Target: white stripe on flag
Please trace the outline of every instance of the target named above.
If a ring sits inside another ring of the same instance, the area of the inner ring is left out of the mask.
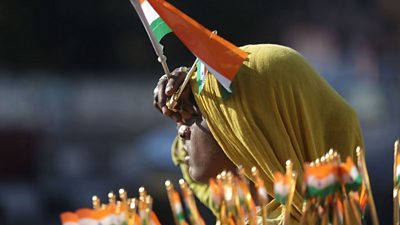
[[[319,179],[314,176],[308,176],[307,179],[307,185],[313,187],[317,188],[317,189],[321,190],[331,185],[335,184],[336,181],[337,183],[337,177],[332,173],[331,173],[325,177]]]
[[[82,218],[84,219],[80,219],[79,224],[80,225],[98,225],[98,221],[93,219],[87,218]]]
[[[286,196],[289,192],[289,187],[285,184],[282,182],[278,182],[280,183],[275,183],[274,186],[274,191],[275,193],[280,195],[282,196]]]
[[[208,69],[211,74],[213,74],[220,83],[228,92],[232,93],[231,89],[230,88],[231,81],[221,74],[219,73],[211,67],[202,61],[204,64]]]
[[[159,16],[157,13],[148,2],[148,1],[145,0],[141,5],[142,9],[149,24],[153,24],[151,23],[160,17]]]
[[[62,223],[62,225],[79,225],[79,223],[77,222],[65,222],[67,223]]]

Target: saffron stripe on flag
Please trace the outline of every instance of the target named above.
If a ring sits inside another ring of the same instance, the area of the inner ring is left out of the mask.
[[[213,33],[191,18],[164,0],[147,0],[153,8],[184,44],[188,49],[204,63],[212,74],[215,75],[219,82],[230,91],[230,84],[234,78],[248,54],[223,38]]]

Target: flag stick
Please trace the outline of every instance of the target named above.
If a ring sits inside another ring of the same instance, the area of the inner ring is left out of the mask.
[[[356,149],[357,159],[359,168],[368,194],[368,203],[370,208],[370,212],[373,225],[379,225],[379,222],[375,205],[369,179],[368,172],[366,166],[366,164],[364,154],[360,146],[359,148],[359,145]]]
[[[267,217],[268,219],[267,210],[267,203],[268,205],[267,193],[263,193],[266,191],[265,188],[263,181],[260,177],[258,171],[256,167],[252,167],[251,170],[253,176],[255,181],[255,183],[257,190],[257,195],[259,203],[261,209],[262,225],[267,225]]]
[[[288,198],[286,204],[286,210],[285,214],[284,225],[289,225],[290,216],[291,208],[295,191],[296,182],[297,174],[296,172],[293,172],[293,163],[289,160],[287,160],[286,163],[286,177],[289,178],[290,190],[289,188]]]
[[[168,108],[169,109],[176,112],[177,110],[176,108],[178,101],[186,86],[189,83],[190,79],[196,68],[196,65],[199,59],[197,57],[196,59],[186,76],[183,83],[182,84],[178,89],[177,92],[172,95],[167,102],[166,105]]]
[[[174,188],[172,183],[168,180],[165,183],[166,188],[168,197],[174,220],[175,225],[179,225],[179,221],[177,217],[177,215],[174,204],[173,198]]]
[[[135,10],[139,16],[142,23],[149,37],[153,47],[158,57],[158,60],[161,64],[165,73],[167,76],[167,78],[170,78],[171,76],[169,68],[166,62],[167,58],[163,53],[163,49],[161,44],[159,44],[155,37],[153,32],[149,25],[142,9],[138,0],[130,0],[131,3]]]
[[[194,225],[205,225],[204,221],[201,217],[197,208],[195,200],[193,196],[192,192],[185,181],[182,179],[180,179],[179,182],[186,205],[190,212],[189,215],[189,219],[191,220],[191,224]]]
[[[109,204],[114,205],[116,204],[116,197],[114,193],[113,192],[109,192],[107,196],[108,196]]]
[[[396,141],[394,145],[394,159],[393,178],[393,212],[393,224],[396,225],[400,225],[399,198],[399,189],[397,183],[398,182],[397,179],[397,156],[399,153],[400,142],[399,144],[400,139],[396,140]]]
[[[129,208],[128,206],[127,213],[127,224],[130,225],[136,225],[136,221],[137,201],[134,197],[133,199],[130,199]]]
[[[100,209],[101,203],[99,198],[97,197],[99,196],[94,195],[92,198],[92,205],[94,210],[96,210]]]

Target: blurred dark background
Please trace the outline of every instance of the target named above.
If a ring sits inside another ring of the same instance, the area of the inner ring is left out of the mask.
[[[82,0],[59,1],[41,0],[33,1],[1,0],[0,8],[0,225],[37,224],[60,224],[58,216],[60,212],[90,206],[92,194],[105,200],[108,191],[126,187],[130,196],[137,196],[137,189],[143,185],[155,199],[155,207],[163,224],[172,224],[163,181],[169,179],[177,185],[180,174],[170,161],[170,145],[175,134],[174,124],[160,115],[152,106],[152,93],[159,76],[163,73],[144,29],[128,0],[124,1]],[[393,154],[393,143],[400,134],[400,2],[396,0],[267,0],[240,1],[236,0],[213,0],[192,1],[172,0],[173,4],[210,29],[217,29],[220,35],[237,45],[256,43],[274,43],[287,45],[301,52],[342,96],[346,98],[358,112],[364,134],[370,175],[381,224],[392,223],[391,197]],[[170,68],[191,64],[195,59],[173,34],[169,34],[163,41]],[[205,216],[208,210],[202,209]]]

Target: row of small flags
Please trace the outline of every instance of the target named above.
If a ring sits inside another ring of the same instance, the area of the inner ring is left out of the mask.
[[[353,161],[351,157],[347,157],[345,161],[341,162],[339,154],[332,150],[322,157],[304,165],[303,183],[301,188],[304,199],[300,224],[341,225],[363,225],[366,221],[366,211],[367,205],[370,212],[370,218],[373,225],[379,224],[366,168],[364,154],[361,148],[357,148],[357,162]],[[256,167],[251,168],[252,179],[256,188],[255,197],[250,192],[250,182],[245,175],[244,168],[239,167],[237,173],[223,171],[209,181],[211,205],[217,211],[217,225],[250,225],[267,224],[268,212],[265,206],[270,202],[264,182]],[[108,195],[108,203],[102,203],[96,195],[92,197],[93,208],[80,208],[74,212],[65,212],[60,215],[62,225],[160,225],[160,222],[152,208],[154,199],[141,186],[138,198],[128,198],[127,193],[124,189],[119,189],[119,200],[111,191]],[[179,183],[181,194],[177,191],[168,179],[165,184],[175,225],[206,225],[198,210],[194,196],[188,185],[184,180],[180,178]],[[297,173],[293,169],[293,163],[288,159],[285,173],[274,172],[274,199],[279,202],[285,207],[284,225],[290,224],[292,204],[296,187]],[[394,170],[394,224],[399,224],[400,212],[400,162],[399,141],[396,140]]]
[[[101,203],[99,198],[96,196],[92,197],[93,208],[81,208],[73,212],[64,212],[60,214],[62,225],[160,225],[158,217],[152,209],[153,200],[151,196],[147,194],[145,189],[142,186],[139,190],[139,198],[128,198],[127,193],[124,189],[119,189],[119,196],[120,200],[117,201],[113,192],[108,193],[108,203]]]

